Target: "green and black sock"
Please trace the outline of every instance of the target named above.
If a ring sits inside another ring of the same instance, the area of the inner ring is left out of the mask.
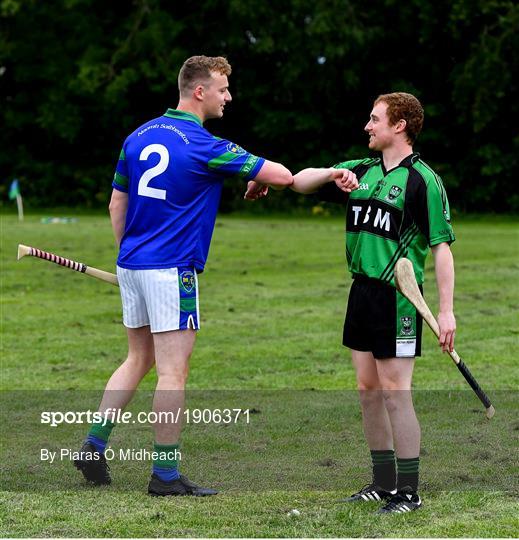
[[[398,473],[397,478],[397,489],[400,490],[408,485],[413,491],[417,491],[419,478],[419,457],[406,459],[398,458],[397,456],[397,469]]]
[[[389,491],[394,491],[396,484],[396,478],[395,455],[394,450],[371,450],[371,455],[373,467],[373,483],[375,484],[384,490]]]

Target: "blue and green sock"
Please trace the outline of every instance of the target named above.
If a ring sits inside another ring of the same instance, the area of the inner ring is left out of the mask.
[[[179,444],[170,444],[172,445],[154,443],[154,451],[156,455],[153,461],[153,466],[152,473],[162,481],[167,482],[171,482],[180,478],[180,474],[178,470],[179,452]]]
[[[92,424],[86,440],[87,442],[91,443],[100,454],[104,454],[110,435],[115,425],[115,424],[105,418],[104,420],[99,422],[95,422]]]

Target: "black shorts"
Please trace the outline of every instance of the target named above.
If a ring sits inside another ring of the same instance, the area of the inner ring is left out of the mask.
[[[401,357],[412,357],[421,356],[422,318],[414,306],[393,287],[378,280],[360,277],[354,279],[350,292],[343,332],[343,345],[355,350],[372,352],[373,356],[378,359]]]

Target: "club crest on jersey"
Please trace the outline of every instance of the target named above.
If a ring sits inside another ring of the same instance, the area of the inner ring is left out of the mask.
[[[230,142],[227,146],[227,151],[237,155],[241,155],[246,153],[246,151],[240,146],[234,143]]]
[[[385,200],[392,202],[401,194],[402,190],[400,187],[393,185],[390,189],[389,193],[386,195]]]
[[[191,271],[185,271],[180,274],[180,283],[183,289],[188,293],[189,293],[194,289],[195,285],[195,277],[193,272]]]
[[[400,333],[403,335],[409,335],[413,334],[413,317],[402,317],[400,318],[401,324],[401,329]]]

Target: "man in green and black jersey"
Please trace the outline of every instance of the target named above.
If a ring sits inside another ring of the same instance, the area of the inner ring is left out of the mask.
[[[381,157],[346,161],[339,164],[334,168],[349,169],[357,176],[358,188],[349,194],[332,169],[304,169],[295,176],[292,189],[301,193],[315,193],[323,200],[343,204],[346,209],[346,257],[354,280],[350,292],[343,336],[343,344],[350,348],[356,373],[362,411],[364,432],[372,455],[373,481],[346,501],[386,501],[380,512],[406,512],[420,508],[421,500],[417,493],[420,444],[420,428],[414,410],[411,395],[411,383],[415,357],[420,356],[422,321],[415,308],[394,288],[394,267],[399,258],[406,257],[412,260],[418,283],[423,283],[425,259],[430,246],[433,252],[440,309],[438,320],[441,333],[439,342],[444,352],[454,347],[455,321],[453,310],[454,267],[449,245],[455,240],[450,221],[449,205],[441,179],[413,150],[413,144],[423,125],[423,108],[414,96],[402,92],[378,96],[365,129],[369,136],[369,149],[381,152]]]

